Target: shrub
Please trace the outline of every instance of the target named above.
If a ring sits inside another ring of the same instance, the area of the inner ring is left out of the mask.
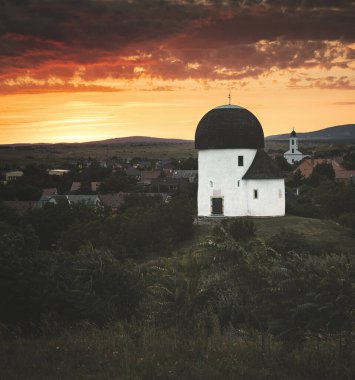
[[[224,220],[222,223],[223,226],[231,236],[232,236],[235,241],[246,241],[251,239],[255,237],[256,228],[254,222],[251,220],[234,218],[230,220]]]

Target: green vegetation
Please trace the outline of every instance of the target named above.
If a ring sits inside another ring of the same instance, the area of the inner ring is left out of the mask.
[[[307,180],[296,174],[288,184],[287,209],[289,214],[283,218],[237,219],[192,222],[196,211],[196,189],[173,195],[169,203],[164,203],[161,197],[146,197],[138,192],[135,183],[122,173],[113,173],[111,167],[103,168],[95,162],[84,170],[74,168],[63,178],[50,178],[40,165],[27,166],[23,178],[0,191],[0,198],[6,199],[27,185],[37,189],[51,185],[66,189],[74,178],[88,188],[89,181],[101,181],[103,191],[134,190],[116,216],[103,208],[63,204],[34,209],[20,216],[0,202],[0,378],[9,379],[221,379],[353,379],[355,374],[355,311],[355,187],[334,183],[331,168],[323,165]],[[197,164],[192,156],[179,164],[188,169]],[[290,169],[282,159],[279,166]],[[295,187],[299,188],[300,196],[294,195]]]
[[[353,357],[355,350],[352,334],[354,327],[354,311],[355,257],[353,249],[339,250],[337,246],[330,249],[312,237],[326,226],[322,221],[296,217],[260,219],[254,221],[242,219],[196,226],[199,232],[196,243],[188,249],[163,255],[171,250],[171,240],[163,239],[157,247],[148,244],[148,257],[139,242],[136,250],[133,242],[146,229],[144,213],[167,207],[167,216],[173,212],[182,229],[178,240],[189,237],[182,205],[191,210],[187,201],[177,197],[171,205],[163,206],[156,200],[139,204],[141,218],[132,217],[131,221],[144,224],[144,228],[134,227],[137,237],[132,236],[125,248],[126,254],[135,259],[124,259],[111,249],[105,248],[105,236],[99,244],[96,236],[86,238],[78,248],[68,249],[40,250],[38,238],[30,226],[23,226],[9,211],[2,220],[14,229],[3,233],[0,242],[1,333],[4,340],[0,346],[1,378],[55,379],[59,378],[74,379],[86,378],[199,379],[237,378],[256,379],[315,379],[352,379],[354,374]],[[314,223],[313,233],[306,234],[286,228],[287,222],[294,227],[306,222]],[[126,216],[135,214],[134,207],[127,206]],[[96,226],[89,230],[92,235],[100,235]],[[65,238],[68,228],[61,238],[70,244],[71,239]],[[164,228],[175,222],[165,219]],[[148,243],[154,238],[143,234]],[[84,212],[77,209],[78,216]]]
[[[308,218],[292,215],[286,215],[285,217],[279,218],[265,218],[253,220],[255,224],[258,236],[266,240],[283,229],[296,231],[312,243],[320,243],[324,245],[324,247],[330,247],[333,249],[343,249],[355,247],[355,237],[351,235],[351,231],[334,221],[327,219]]]
[[[338,337],[310,336],[305,344],[292,350],[285,349],[283,344],[268,335],[262,337],[256,333],[235,330],[230,328],[221,332],[217,323],[208,329],[202,325],[194,335],[183,335],[181,331],[174,329],[161,330],[150,327],[125,326],[119,323],[100,329],[88,323],[82,323],[74,332],[70,331],[58,337],[27,339],[22,338],[0,345],[0,365],[2,378],[10,380],[37,379],[55,380],[60,379],[74,380],[139,379],[162,380],[196,380],[239,379],[262,380],[268,379],[277,380],[352,379],[354,369],[349,352]]]

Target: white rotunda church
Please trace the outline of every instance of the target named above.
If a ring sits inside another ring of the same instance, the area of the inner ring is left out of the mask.
[[[276,216],[283,216],[285,212],[285,190],[284,179],[276,164],[264,151],[264,137],[263,130],[257,118],[248,110],[240,106],[228,104],[214,108],[204,115],[197,127],[195,137],[195,147],[198,151],[198,217],[222,217],[253,216],[257,217]]]

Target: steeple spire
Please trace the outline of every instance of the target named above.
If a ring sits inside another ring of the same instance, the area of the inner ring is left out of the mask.
[[[229,91],[228,100],[228,105],[231,105],[231,91]]]

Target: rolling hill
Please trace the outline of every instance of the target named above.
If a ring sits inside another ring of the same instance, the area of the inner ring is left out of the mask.
[[[177,139],[161,138],[156,137],[140,136],[131,136],[127,137],[115,138],[105,140],[86,142],[82,144],[115,144],[138,143],[178,143],[176,144],[192,142],[192,140]]]
[[[55,143],[20,143],[4,144],[0,144],[0,146],[24,147],[29,146],[42,146],[69,145],[73,146],[80,145],[103,145],[126,144],[135,144],[143,143],[147,144],[162,143],[183,144],[188,143],[192,143],[194,140],[189,140],[169,138],[164,138],[144,136],[128,136],[130,137],[113,138],[104,140],[83,142],[77,142],[69,143],[65,142]]]
[[[321,140],[344,141],[344,140],[351,141],[355,141],[355,124],[348,124],[344,125],[335,126],[315,131],[312,132],[300,133],[297,132],[297,137],[301,140]],[[274,135],[266,137],[266,140],[288,140],[290,135],[289,133],[283,134]]]

